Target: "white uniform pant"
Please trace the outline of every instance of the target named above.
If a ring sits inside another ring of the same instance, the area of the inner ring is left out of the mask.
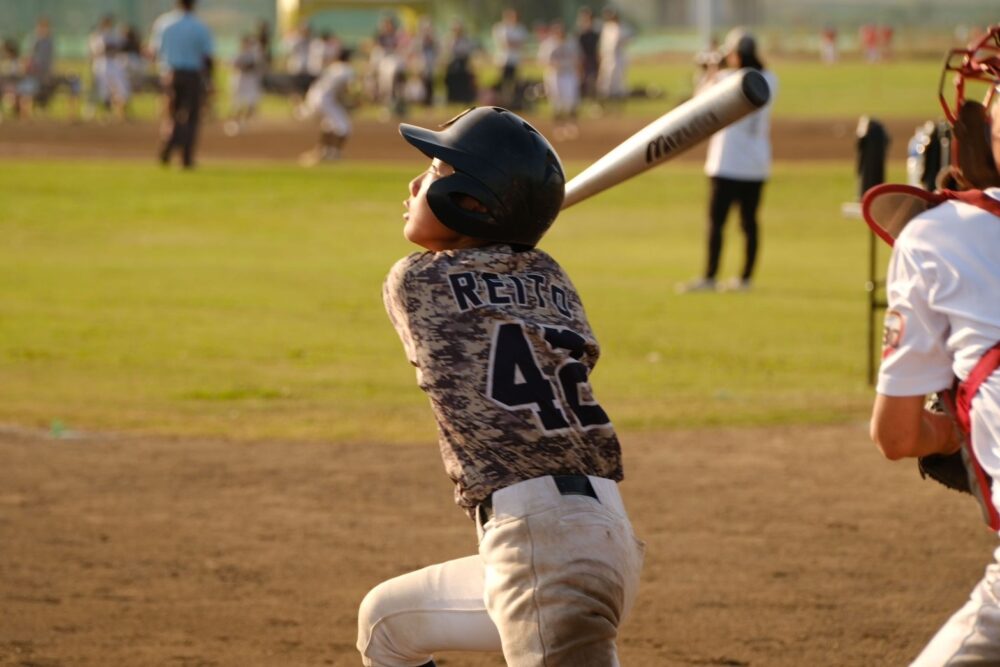
[[[987,566],[984,578],[975,587],[968,602],[947,621],[911,665],[911,667],[956,667],[978,665],[1000,665],[1000,566],[995,562]],[[1000,548],[994,552],[994,558],[1000,561]]]
[[[105,58],[105,65],[102,79],[104,88],[101,99],[106,100],[113,98],[121,102],[127,102],[131,96],[131,83],[127,66],[127,57],[119,55],[112,58]]]
[[[617,56],[613,58],[601,60],[596,81],[596,88],[600,98],[623,98],[627,95],[626,80],[626,62],[624,57]]]
[[[325,132],[329,132],[341,137],[346,137],[350,135],[352,128],[350,116],[346,108],[335,102],[329,101],[324,101],[319,108],[319,112],[321,119],[321,129]]]
[[[233,106],[239,109],[248,109],[255,108],[259,103],[262,93],[262,85],[261,76],[255,73],[239,72],[234,76],[233,91]]]
[[[618,667],[615,644],[618,628],[635,600],[645,546],[634,535],[615,482],[594,476],[590,479],[600,502],[588,496],[560,494],[552,477],[546,476],[515,484],[493,494],[494,517],[478,528],[480,554],[435,565],[384,582],[368,593],[360,607],[358,647],[366,667],[414,667],[425,664],[439,651],[502,651],[509,667]]]
[[[545,92],[552,106],[553,114],[564,115],[574,113],[579,103],[580,88],[579,83],[579,77],[573,72],[546,72],[544,76],[544,84]]]

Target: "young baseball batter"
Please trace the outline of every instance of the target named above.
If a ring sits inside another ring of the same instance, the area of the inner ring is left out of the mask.
[[[387,311],[436,417],[446,472],[455,484],[455,500],[475,523],[479,554],[431,566],[384,582],[369,593],[360,606],[358,647],[365,665],[383,667],[432,666],[435,653],[451,650],[501,651],[509,666],[608,667],[618,664],[615,645],[618,629],[636,595],[644,545],[635,537],[617,488],[622,477],[621,452],[611,421],[594,396],[588,379],[600,351],[573,283],[554,259],[535,247],[557,216],[564,196],[564,169],[549,142],[517,115],[498,107],[468,110],[437,132],[402,124],[401,136],[431,159],[430,167],[410,182],[404,236],[425,249],[396,262],[386,279],[383,295]]]
[[[875,188],[866,195],[866,210],[878,210],[878,197],[904,193],[928,209],[905,223],[895,240],[887,280],[888,303],[883,354],[871,424],[872,438],[888,458],[939,456],[929,460],[941,462],[944,455],[957,462],[964,486],[981,500],[986,519],[994,531],[1000,528],[995,480],[1000,479],[1000,373],[995,372],[1000,364],[1000,98],[1000,27],[998,23],[978,47],[954,54],[945,68],[958,75],[957,105],[944,109],[952,123],[957,148],[952,173],[963,192],[920,193],[901,186]],[[912,664],[923,667],[950,665],[1000,665],[1000,564],[991,563],[965,606],[952,616]],[[925,394],[944,391],[951,416],[924,409]],[[984,105],[964,97],[965,83],[986,82],[990,90]],[[869,219],[891,243],[884,221]],[[899,214],[901,204],[886,212],[889,218]]]

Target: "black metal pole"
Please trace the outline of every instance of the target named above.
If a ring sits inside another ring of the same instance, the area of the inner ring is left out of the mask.
[[[867,375],[869,387],[874,384],[875,370],[875,322],[878,305],[877,295],[876,262],[877,251],[876,238],[873,233],[869,233],[869,277],[865,287],[869,294],[867,361]]]

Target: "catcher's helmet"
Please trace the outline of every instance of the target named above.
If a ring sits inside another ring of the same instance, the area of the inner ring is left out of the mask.
[[[481,239],[534,247],[554,221],[561,207],[565,190],[565,174],[555,150],[541,134],[516,114],[500,107],[481,107],[467,110],[447,123],[437,132],[407,124],[399,125],[400,134],[428,157],[440,159],[454,168],[455,173],[436,180],[428,189],[427,200],[432,211],[444,225],[462,234]],[[473,211],[462,207],[459,201],[462,196],[472,197],[485,207],[485,211]]]
[[[1000,185],[1000,23],[989,28],[984,36],[965,49],[953,49],[947,55],[939,85],[939,101],[949,122],[953,126],[952,166],[968,187],[981,188]],[[966,98],[967,87],[971,82],[987,88],[982,102]],[[945,94],[946,80],[948,72],[954,73],[954,104],[950,103]]]

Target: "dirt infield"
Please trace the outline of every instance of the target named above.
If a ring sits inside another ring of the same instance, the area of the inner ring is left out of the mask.
[[[388,447],[372,444],[188,441],[97,436],[60,440],[6,430],[0,440],[0,664],[25,667],[136,665],[220,666],[355,665],[355,611],[366,590],[386,578],[435,562],[474,553],[473,525],[453,505],[434,442]],[[973,501],[921,481],[911,463],[885,463],[866,439],[864,424],[842,426],[682,431],[623,437],[627,478],[622,488],[638,532],[649,544],[639,601],[620,639],[622,664],[631,667],[674,665],[900,665],[912,658],[948,614],[959,607],[981,573],[996,540],[980,522]],[[502,666],[497,656],[441,655],[440,665]]]
[[[155,155],[158,132],[156,124],[145,122],[114,124],[74,124],[40,120],[32,122],[8,122],[0,125],[0,159],[49,157],[92,158],[151,158]],[[315,128],[309,123],[262,121],[238,137],[225,137],[220,122],[208,122],[204,128],[199,154],[203,160],[255,159],[293,161],[315,141]],[[854,159],[856,119],[829,119],[825,120],[780,120],[775,122],[772,133],[775,159],[780,160],[823,159]],[[580,139],[555,143],[563,160],[594,160],[645,125],[648,120],[607,117],[583,122]],[[359,121],[345,151],[344,159],[415,160],[417,154],[400,140],[394,123]],[[919,121],[897,120],[886,124],[893,139],[890,156],[893,160],[905,157],[906,144]],[[686,160],[702,160],[705,154],[703,145],[679,158]],[[411,122],[431,126],[446,118],[422,117]],[[536,121],[542,133],[552,136],[550,122],[541,118]]]
[[[42,434],[0,429],[0,665],[22,667],[137,665],[253,667],[361,664],[354,648],[357,606],[367,590],[387,577],[475,551],[475,528],[453,504],[434,442],[395,446],[372,444],[200,441],[97,435],[55,439]],[[982,525],[973,501],[920,480],[911,462],[887,464],[868,441],[864,424],[835,426],[676,431],[623,436],[627,479],[622,488],[638,532],[649,544],[639,601],[619,640],[623,666],[901,665],[912,659],[944,619],[962,604],[990,557],[996,538]],[[39,121],[0,124],[0,158],[153,158],[158,128],[150,123],[76,125]],[[205,161],[239,159],[293,161],[314,139],[311,126],[290,123],[263,123],[241,137],[225,138],[217,122],[206,126],[201,154]],[[852,159],[854,151],[853,120],[776,122],[774,138],[776,159]],[[642,121],[607,118],[586,123],[581,140],[556,144],[565,160],[592,160],[643,125]],[[399,140],[393,124],[360,122],[344,159],[419,159]],[[440,666],[503,666],[498,656],[440,655]],[[899,157],[917,121],[890,123],[894,158]],[[697,149],[682,159],[702,159]]]

